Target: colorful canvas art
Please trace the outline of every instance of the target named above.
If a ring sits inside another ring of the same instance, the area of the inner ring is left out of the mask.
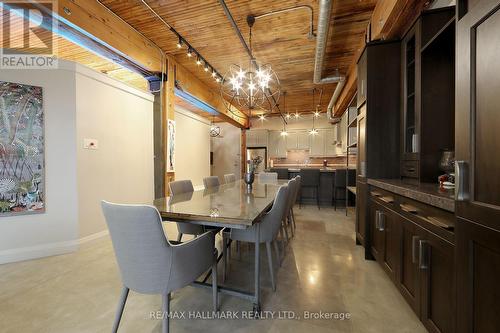
[[[170,119],[168,120],[167,131],[167,172],[174,172],[175,170],[175,121]]]
[[[42,87],[0,81],[0,216],[27,213],[43,212],[45,208],[44,187],[44,124]]]

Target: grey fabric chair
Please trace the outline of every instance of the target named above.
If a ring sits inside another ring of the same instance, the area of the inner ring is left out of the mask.
[[[226,174],[225,173],[224,178],[226,184],[231,183],[236,181],[236,177],[235,174]]]
[[[215,187],[220,186],[219,178],[216,176],[212,176],[208,177],[204,177],[203,181],[205,188],[206,189]]]
[[[295,178],[296,183],[295,186],[295,190],[294,190],[292,202],[290,210],[291,217],[294,230],[296,229],[296,225],[293,207],[297,201],[298,196],[300,191],[301,183],[301,176],[299,175],[298,174]]]
[[[200,225],[196,225],[187,223],[177,223],[178,234],[177,241],[181,242],[183,235],[185,234],[197,236],[202,234],[206,231],[204,227]],[[173,181],[169,183],[170,194],[173,196],[189,192],[193,192],[194,190],[191,180],[180,180],[178,181]]]
[[[258,174],[258,178],[259,182],[263,183],[268,182],[274,182],[278,180],[278,173],[274,172],[262,172]]]
[[[294,236],[294,226],[292,216],[292,209],[294,204],[295,204],[298,181],[294,178],[290,180],[288,184],[289,188],[289,193],[290,191],[288,198],[286,214],[286,219],[284,220],[285,226],[285,228],[290,227],[290,229],[292,237]]]
[[[214,246],[215,236],[214,232],[208,232],[188,242],[178,245],[172,245],[164,235],[159,212],[155,207],[140,205],[122,205],[102,201],[102,208],[109,231],[121,275],[123,286],[122,292],[115,319],[112,332],[117,332],[127,298],[130,290],[144,294],[162,294],[162,311],[167,314],[170,310],[170,292],[182,288],[192,283],[202,274],[212,268],[212,286],[214,311],[218,311],[217,276],[217,251]],[[162,332],[169,332],[169,316],[163,315]]]
[[[279,254],[276,241],[276,237],[282,225],[283,218],[285,218],[289,193],[289,189],[287,185],[283,185],[278,190],[272,207],[262,218],[260,222],[260,243],[265,243],[266,245],[268,261],[273,291],[276,290],[276,286],[274,274],[271,245],[273,244],[279,261]],[[228,233],[223,233],[223,251],[226,251],[227,239],[252,243],[256,242],[255,236],[256,236],[255,225],[246,229],[233,229]],[[223,255],[224,259],[223,270],[223,277],[225,278],[227,271],[227,256]],[[259,244],[255,244],[255,246],[259,246]]]

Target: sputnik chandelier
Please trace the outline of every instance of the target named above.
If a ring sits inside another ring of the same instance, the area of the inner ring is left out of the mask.
[[[235,107],[241,110],[246,110],[247,115],[251,117],[253,111],[257,110],[261,113],[271,112],[278,103],[280,95],[280,83],[278,77],[269,64],[259,64],[253,56],[252,45],[252,27],[255,21],[254,16],[250,16],[246,19],[249,26],[249,37],[250,59],[248,68],[233,64],[229,68],[223,77],[220,84],[220,93],[226,108],[237,117],[242,117],[239,113],[234,110]]]

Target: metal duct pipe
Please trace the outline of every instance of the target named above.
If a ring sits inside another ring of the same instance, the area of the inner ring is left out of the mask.
[[[331,99],[327,107],[327,114],[329,121],[336,122],[337,119],[334,116],[334,105],[340,94],[346,82],[345,78],[343,78],[343,79],[339,81],[335,89]]]
[[[346,78],[342,75],[337,74],[329,77],[321,78],[322,70],[323,66],[328,34],[329,30],[331,10],[332,4],[332,0],[320,0],[319,5],[319,13],[317,33],[316,43],[315,62],[313,82],[316,84],[324,84],[338,82]]]

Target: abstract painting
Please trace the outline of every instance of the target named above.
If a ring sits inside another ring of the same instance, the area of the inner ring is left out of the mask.
[[[0,81],[0,216],[30,213],[43,212],[45,208],[44,187],[44,129],[43,96],[41,87]]]
[[[168,119],[167,130],[167,172],[174,172],[175,170],[175,121],[170,119]]]

